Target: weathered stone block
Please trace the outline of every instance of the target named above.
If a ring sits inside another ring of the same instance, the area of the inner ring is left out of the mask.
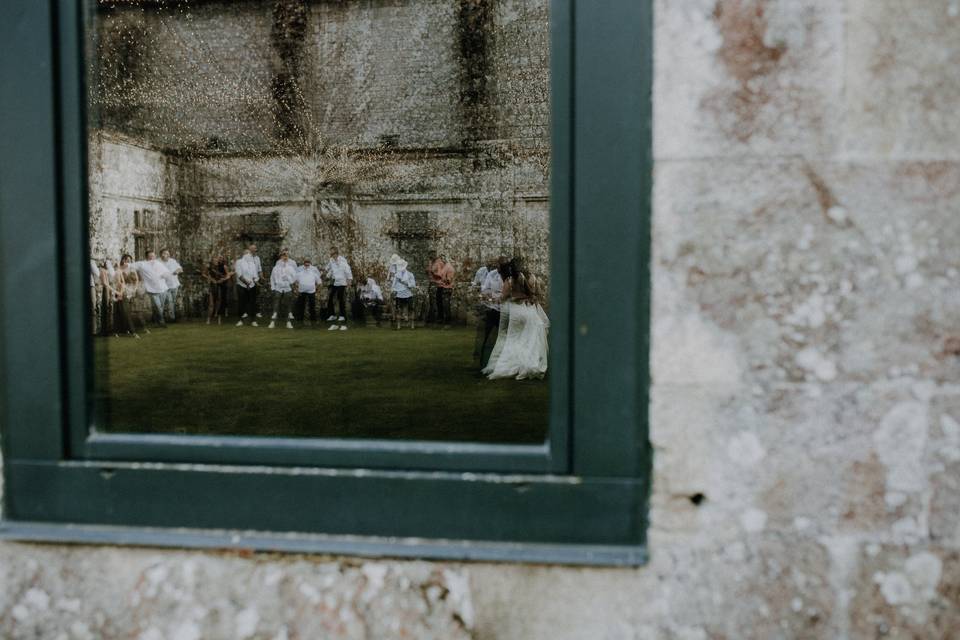
[[[905,2],[894,0],[851,0],[846,3],[848,14],[848,28],[845,81],[845,106],[846,118],[843,134],[845,152],[853,157],[912,158],[919,160],[956,159],[960,153],[960,123],[955,115],[960,93],[955,71],[960,62],[960,49],[956,44],[960,36],[960,8],[954,0],[926,0],[922,2]]]
[[[750,154],[775,155],[787,154],[828,155],[834,151],[842,114],[838,107],[842,93],[843,57],[843,3],[810,0],[696,0],[680,2],[661,0],[656,3],[655,100],[655,157],[664,159],[697,158]]]

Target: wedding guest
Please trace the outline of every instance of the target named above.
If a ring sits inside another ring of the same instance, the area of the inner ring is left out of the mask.
[[[236,276],[236,289],[238,305],[238,313],[240,317],[236,325],[238,327],[244,326],[244,320],[251,318],[251,326],[257,327],[256,314],[256,301],[257,289],[260,276],[259,267],[259,260],[253,255],[248,247],[240,258],[235,261],[234,272]]]
[[[164,277],[167,287],[164,302],[164,306],[171,322],[176,322],[176,314],[175,312],[178,293],[181,284],[178,276],[184,271],[178,261],[172,257],[170,250],[164,247],[160,251],[160,261],[169,272]]]
[[[414,319],[411,312],[412,302],[414,294],[413,290],[416,284],[414,275],[407,268],[407,262],[401,260],[390,283],[391,293],[395,301],[395,310],[393,318],[397,330],[401,329],[401,323],[410,322],[410,328],[414,330]]]
[[[340,322],[339,330],[347,330],[346,319],[346,288],[352,283],[353,277],[352,271],[348,262],[339,252],[338,247],[333,247],[330,252],[330,259],[326,266],[326,273],[329,283],[329,291],[327,305],[330,315],[326,320],[332,323],[327,330],[334,330],[338,328],[336,322]],[[339,303],[339,317],[336,312],[335,303]]]
[[[168,288],[166,279],[170,273],[164,265],[157,259],[155,251],[148,249],[145,260],[136,262],[133,265],[142,281],[145,290],[151,302],[151,314],[153,323],[161,327],[167,327],[164,318],[164,304]]]
[[[311,326],[316,322],[316,290],[322,283],[322,277],[318,268],[314,266],[309,258],[304,258],[302,266],[297,272],[297,287],[298,293],[296,305],[295,316],[298,322],[303,323],[308,312]]]
[[[444,329],[449,329],[452,321],[451,307],[451,303],[455,274],[454,266],[446,259],[446,256],[440,256],[437,271],[437,298],[438,324],[442,324]]]
[[[427,323],[431,324],[438,321],[440,314],[437,303],[439,294],[438,291],[440,279],[440,271],[442,268],[442,261],[439,255],[435,251],[431,251],[429,255],[429,261],[427,267]]]
[[[114,324],[115,335],[129,335],[139,339],[134,322],[135,315],[139,315],[139,311],[135,307],[135,301],[140,283],[137,269],[133,265],[133,258],[128,254],[124,254],[115,272],[115,277],[113,289],[115,317]],[[145,326],[144,320],[140,317],[140,324]]]
[[[251,309],[250,316],[257,318],[262,318],[262,314],[259,307],[259,283],[265,281],[261,259],[258,254],[258,247],[254,242],[247,245],[247,251],[251,257],[254,264],[255,264],[256,280],[254,281],[253,290],[251,294]],[[251,326],[258,326],[255,320]]]
[[[382,309],[384,301],[382,291],[375,279],[368,276],[365,280],[365,284],[360,287],[357,293],[358,309],[360,313],[356,315],[355,320],[363,322],[366,312],[369,311],[373,316],[378,327],[381,326]]]
[[[214,256],[205,268],[201,275],[208,284],[208,307],[207,324],[211,324],[212,319],[216,316],[217,324],[222,324],[222,318],[226,316],[227,310],[229,280],[235,273],[229,269],[225,256],[221,255]]]
[[[114,305],[116,297],[116,292],[114,288],[115,271],[112,260],[107,259],[98,267],[98,278],[100,290],[100,323],[99,332],[101,336],[108,336],[113,334],[114,318]]]
[[[289,252],[283,248],[280,253],[280,258],[273,267],[270,282],[274,297],[273,313],[268,328],[273,329],[278,316],[282,319],[286,316],[286,325],[287,329],[293,329],[292,320],[292,313],[293,288],[298,276],[296,263],[289,258]]]

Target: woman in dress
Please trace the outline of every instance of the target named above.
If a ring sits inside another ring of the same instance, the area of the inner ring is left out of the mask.
[[[227,310],[229,283],[234,273],[229,267],[225,256],[221,254],[211,259],[202,273],[203,279],[208,282],[209,287],[208,302],[208,315],[206,323],[211,324],[213,317],[217,318],[217,324],[222,324],[222,319],[226,316]]]
[[[500,272],[504,280],[502,295],[500,330],[488,363],[482,372],[490,379],[514,378],[519,380],[544,377],[547,369],[548,346],[547,341],[549,322],[541,304],[541,292],[538,279],[525,268],[520,259],[515,258]]]
[[[140,283],[137,271],[133,266],[133,257],[125,253],[115,271],[115,279],[113,288],[115,317],[114,322],[115,336],[128,335],[139,338],[134,322],[134,317],[140,313],[135,307]],[[141,325],[146,325],[141,316]]]

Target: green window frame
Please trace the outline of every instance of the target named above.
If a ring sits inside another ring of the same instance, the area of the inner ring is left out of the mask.
[[[75,0],[12,0],[0,25],[0,89],[4,104],[0,127],[0,395],[4,488],[0,536],[16,539],[293,550],[376,555],[630,565],[644,562],[651,457],[647,425],[650,261],[652,1],[551,0],[553,169],[551,224],[552,247],[551,414],[548,442],[535,446],[353,440],[92,434],[90,314],[68,311],[86,308],[86,146],[82,46],[85,17]]]

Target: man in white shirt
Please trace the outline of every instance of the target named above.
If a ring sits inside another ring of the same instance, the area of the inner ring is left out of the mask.
[[[137,272],[151,301],[152,321],[160,327],[167,327],[164,320],[163,307],[168,287],[166,279],[169,272],[162,262],[156,259],[156,252],[150,249],[146,254],[146,260],[136,262],[132,265]]]
[[[176,259],[172,258],[170,250],[164,247],[160,252],[160,261],[169,272],[165,277],[167,288],[164,304],[169,317],[170,322],[176,322],[175,311],[177,296],[181,284],[178,276],[184,271]]]
[[[411,329],[415,328],[415,319],[411,311],[416,283],[414,275],[407,269],[408,265],[406,261],[401,260],[389,282],[391,293],[394,300],[394,306],[393,321],[397,330],[401,328],[401,322],[405,322],[409,319]]]
[[[259,318],[263,318],[259,308],[259,283],[265,281],[261,259],[258,254],[258,246],[254,243],[250,243],[247,248],[255,267],[257,279],[253,287],[251,309],[250,315]],[[257,326],[255,321],[252,326]]]
[[[244,319],[252,318],[251,326],[258,326],[256,319],[256,303],[257,285],[260,278],[257,259],[248,248],[240,258],[235,262],[236,284],[236,289],[238,304],[238,311],[240,318],[236,326],[244,326]]]
[[[491,268],[485,277],[480,289],[481,303],[485,308],[483,334],[479,347],[480,365],[481,369],[486,367],[493,347],[497,340],[500,321],[500,313],[503,282],[501,271],[508,262],[506,257],[501,256],[497,261],[496,268]]]
[[[278,316],[287,316],[286,328],[293,329],[291,312],[293,295],[293,288],[298,279],[298,272],[296,263],[289,259],[289,252],[283,248],[280,253],[280,258],[275,265],[271,274],[271,289],[274,294],[274,305],[272,318],[268,328],[273,329]]]
[[[480,289],[482,285],[485,278],[490,271],[490,267],[487,265],[483,265],[476,271],[474,277],[472,281],[471,286],[476,289]]]
[[[308,311],[311,327],[316,321],[316,291],[322,282],[321,272],[314,266],[309,258],[304,258],[302,266],[297,272],[297,289],[298,293],[295,311],[295,316],[298,322],[304,323]]]
[[[335,322],[340,322],[339,330],[347,330],[346,321],[346,288],[352,283],[353,275],[349,264],[345,258],[341,256],[337,247],[333,247],[330,252],[330,259],[326,266],[326,273],[329,284],[329,291],[327,305],[330,315],[326,320],[333,323],[327,330],[333,330],[338,328]],[[339,317],[336,313],[335,302],[339,301]]]

